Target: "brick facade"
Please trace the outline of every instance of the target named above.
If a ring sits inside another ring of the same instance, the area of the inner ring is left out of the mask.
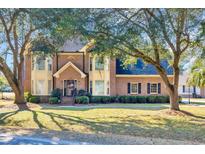
[[[117,77],[116,80],[116,95],[128,95],[128,83],[141,83],[141,94],[139,95],[151,95],[147,93],[147,83],[160,83],[161,85],[161,91],[160,95],[168,95],[167,92],[166,88],[161,78],[159,77]],[[172,80],[172,78],[169,79]],[[132,95],[131,93],[130,95]]]
[[[58,78],[54,77],[52,77],[53,88],[59,88],[63,90],[64,86],[64,80],[77,80],[77,89],[83,89],[88,91],[89,87],[89,53],[78,52],[76,53],[58,53],[58,55],[53,56],[52,69],[52,74],[54,74],[60,70],[63,66],[69,62],[71,62],[81,71],[86,74],[86,77],[84,78],[81,77],[80,73],[76,71],[73,67],[69,67],[60,74]],[[154,76],[150,75],[148,75],[145,77],[141,76],[135,77],[116,77],[116,60],[111,58],[109,66],[110,71],[109,69],[110,77],[109,75],[110,83],[110,95],[128,95],[128,83],[133,82],[141,83],[141,94],[139,95],[147,95],[147,83],[161,83],[161,91],[160,95],[167,95],[167,92],[164,84],[159,76],[152,77]],[[31,93],[31,58],[30,56],[26,56],[25,63],[25,74],[24,87],[25,91],[30,91]],[[170,80],[172,80],[172,77],[170,77]]]

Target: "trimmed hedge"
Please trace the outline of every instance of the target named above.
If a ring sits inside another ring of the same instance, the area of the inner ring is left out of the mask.
[[[91,96],[90,99],[90,103],[102,103],[104,104],[109,103],[115,103],[117,99],[117,96]]]
[[[80,104],[88,104],[89,102],[89,97],[85,96],[79,96],[75,97],[75,103]]]
[[[30,97],[29,102],[34,103],[40,103],[40,97],[35,96],[31,96],[33,97]]]
[[[169,96],[91,96],[90,99],[90,103],[169,103]]]
[[[49,103],[52,104],[59,104],[60,102],[58,98],[59,97],[50,97],[49,99]]]

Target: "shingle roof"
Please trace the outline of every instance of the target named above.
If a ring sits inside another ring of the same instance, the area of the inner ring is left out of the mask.
[[[132,65],[128,65],[128,66],[124,68],[123,65],[123,63],[118,59],[116,59],[116,74],[122,75],[126,74],[127,75],[158,75],[158,73],[156,69],[153,65],[149,64],[143,64],[145,63],[141,60],[143,59],[137,59],[137,62],[131,66]],[[168,75],[173,75],[173,71],[172,67],[170,67],[167,60],[163,60],[162,59],[161,64],[166,70]]]

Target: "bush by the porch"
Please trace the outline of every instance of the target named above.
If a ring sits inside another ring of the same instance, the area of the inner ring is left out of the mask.
[[[85,96],[79,96],[75,97],[75,103],[80,104],[88,104],[89,102],[89,97]]]
[[[55,89],[51,92],[51,96],[53,97],[57,97],[59,100],[62,95],[62,90],[58,88],[57,88]]]

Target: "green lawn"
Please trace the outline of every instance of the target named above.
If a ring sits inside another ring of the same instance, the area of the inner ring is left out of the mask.
[[[205,99],[203,98],[190,98],[190,103],[192,104],[201,105],[205,105]],[[181,100],[188,102],[189,102],[189,99],[188,98],[184,98]]]
[[[197,141],[205,143],[205,107],[202,107],[183,105],[180,106],[182,110],[192,113],[188,115],[181,113],[170,113],[167,104],[107,104],[105,105],[90,106],[76,107],[57,107],[44,105],[35,107],[28,110],[22,110],[4,109],[0,110],[0,126],[18,126],[26,128],[38,128],[52,130],[64,130],[71,131],[77,133],[96,133],[126,135],[149,137],[155,137],[160,138],[184,140]],[[5,106],[5,103],[0,103],[0,107]]]

